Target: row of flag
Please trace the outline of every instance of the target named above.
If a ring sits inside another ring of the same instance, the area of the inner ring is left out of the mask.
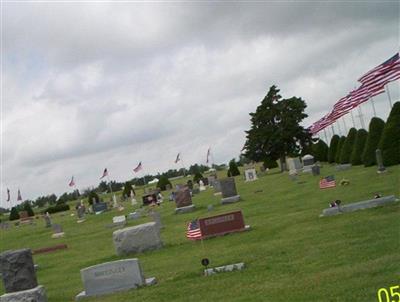
[[[18,189],[17,194],[17,201],[22,201],[22,196],[20,190],[21,189]],[[9,202],[10,202],[11,198],[11,194],[9,188],[7,188],[7,197],[6,201]]]
[[[400,64],[399,53],[396,54],[381,64],[369,71],[357,80],[362,84],[358,88],[352,91],[344,97],[338,100],[331,111],[316,122],[314,123],[308,128],[313,135],[324,129],[335,122],[336,120],[345,115],[353,109],[373,97],[385,91],[385,85],[400,78]]]

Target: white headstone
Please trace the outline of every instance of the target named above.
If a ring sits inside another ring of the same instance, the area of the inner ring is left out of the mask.
[[[125,223],[126,221],[126,217],[122,215],[123,216],[117,216],[113,217],[113,223]]]
[[[245,170],[245,175],[246,181],[252,181],[257,180],[257,176],[256,171],[254,168],[249,169]]]

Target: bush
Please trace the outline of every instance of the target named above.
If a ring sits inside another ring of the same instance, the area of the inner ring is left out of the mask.
[[[30,217],[35,215],[29,202],[25,202],[23,208],[23,210],[27,212]]]
[[[70,209],[69,205],[64,203],[61,203],[54,206],[51,206],[41,212],[44,214],[47,212],[50,214],[59,212],[68,211]]]
[[[351,155],[353,148],[357,132],[358,131],[354,128],[351,128],[349,131],[347,138],[345,140],[341,149],[340,158],[340,162],[341,164],[345,164],[350,163]]]
[[[197,172],[194,176],[193,180],[195,183],[199,183],[200,180],[203,179],[203,175],[199,172]]]
[[[263,165],[265,169],[270,169],[277,168],[278,166],[278,164],[276,160],[273,160],[269,158],[268,158],[264,160]]]
[[[336,152],[335,157],[335,163],[340,163],[340,157],[342,148],[344,143],[346,139],[346,137],[345,136],[341,136],[338,143]]]
[[[167,190],[166,186],[169,184],[172,188],[172,185],[167,176],[163,175],[162,176],[161,175],[157,184],[157,187],[160,188],[161,191],[163,191]]]
[[[237,166],[235,159],[232,159],[229,163],[228,177],[240,175],[240,172]]]
[[[12,207],[9,218],[10,221],[17,220],[20,218],[18,211],[16,207]]]
[[[313,144],[312,150],[315,160],[323,162],[326,162],[328,159],[328,149],[329,149],[327,145],[324,141],[320,139],[316,144]]]
[[[91,206],[93,203],[93,198],[94,198],[96,203],[98,203],[100,200],[98,194],[94,191],[90,191],[88,195],[88,202]]]
[[[124,190],[123,188],[122,196],[125,198],[129,197],[131,193],[131,191],[134,191],[132,187],[132,183],[130,181],[126,181],[124,185]]]
[[[400,163],[400,102],[396,102],[393,106],[384,128],[379,144],[379,148],[382,150],[383,164],[387,166],[395,165]]]
[[[330,163],[334,163],[335,161],[335,156],[337,151],[338,145],[340,138],[338,135],[333,135],[332,139],[331,139],[329,148],[328,153],[328,162]]]
[[[369,130],[362,156],[362,161],[365,167],[371,166],[375,164],[376,164],[376,157],[375,152],[378,147],[379,142],[385,125],[385,123],[382,119],[375,117],[371,119],[369,126]]]
[[[368,132],[364,129],[359,129],[357,132],[351,156],[351,164],[354,165],[361,165],[362,163],[362,154],[365,147],[366,139],[367,141]]]

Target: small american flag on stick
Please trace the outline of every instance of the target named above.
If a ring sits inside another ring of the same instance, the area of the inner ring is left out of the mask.
[[[17,201],[22,201],[22,198],[21,193],[19,188],[18,190],[17,197]]]
[[[10,191],[7,187],[7,200],[5,201],[9,202],[10,200]]]
[[[71,187],[75,186],[74,177],[73,175],[69,183],[70,188]]]
[[[200,228],[198,222],[198,220],[194,220],[190,222],[187,227],[186,237],[191,240],[197,240],[202,239],[202,236]]]
[[[135,168],[132,170],[136,173],[140,171],[141,169],[142,171],[142,164],[140,161],[136,168]]]
[[[336,187],[336,183],[335,179],[333,175],[330,175],[320,180],[319,185],[320,189],[331,188]]]
[[[102,179],[108,175],[108,172],[106,167],[103,172],[103,174],[100,179]]]
[[[206,163],[208,164],[209,163],[210,149],[209,147],[207,153],[207,158]]]
[[[178,153],[175,160],[175,163],[178,163],[180,160],[180,153]]]

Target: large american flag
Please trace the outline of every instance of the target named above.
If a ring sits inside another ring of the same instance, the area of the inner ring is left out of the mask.
[[[322,189],[336,187],[336,183],[335,179],[333,175],[329,175],[331,176],[324,177],[324,178],[320,180],[319,185],[320,189]]]
[[[140,161],[136,168],[135,168],[132,170],[136,173],[140,171],[141,169],[142,171],[142,164]]]
[[[191,221],[187,226],[186,237],[191,240],[197,240],[202,239],[202,236],[198,221],[196,218],[195,220]]]
[[[20,189],[18,189],[17,196],[17,201],[22,201],[22,197],[21,194]]]
[[[7,200],[5,201],[9,202],[10,200],[10,191],[7,187]]]

